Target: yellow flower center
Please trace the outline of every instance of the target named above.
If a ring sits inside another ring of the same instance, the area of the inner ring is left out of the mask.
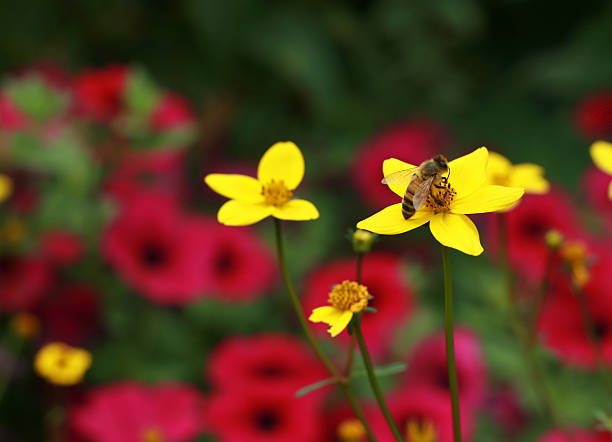
[[[426,207],[434,211],[434,213],[444,212],[448,211],[453,200],[457,192],[451,187],[450,182],[445,180],[438,183],[436,183],[431,186],[431,190],[426,203],[425,204]]]
[[[283,204],[287,201],[293,196],[293,192],[288,189],[282,180],[277,181],[273,179],[268,183],[263,186],[262,191],[266,204],[270,205],[279,206]]]
[[[361,422],[357,419],[346,419],[341,422],[337,429],[337,435],[341,442],[357,442],[361,441],[366,437],[366,433],[364,428]]]
[[[144,430],[141,436],[141,441],[144,442],[164,442],[164,438],[162,434],[158,429],[154,428],[149,428],[145,430]]]
[[[432,422],[428,420],[423,421],[419,419],[410,419],[407,423],[406,428],[407,442],[436,442],[437,438],[435,429]]]
[[[332,290],[329,294],[329,302],[334,307],[340,310],[349,310],[354,313],[358,313],[364,310],[367,306],[370,295],[366,287],[357,283],[357,282],[344,280],[341,284],[337,284],[333,286]]]

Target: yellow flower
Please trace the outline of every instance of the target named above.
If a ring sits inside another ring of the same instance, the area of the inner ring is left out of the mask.
[[[590,153],[594,163],[600,169],[610,175],[612,175],[612,144],[604,141],[595,141],[592,145],[590,149]],[[612,183],[611,181],[608,190],[608,195],[609,199],[612,199]]]
[[[218,221],[224,225],[240,226],[253,224],[271,215],[277,219],[302,221],[315,219],[319,217],[319,212],[311,202],[301,199],[292,199],[293,193],[302,180],[305,168],[302,154],[298,147],[292,142],[278,142],[272,146],[265,152],[260,161],[258,167],[257,179],[248,176],[236,174],[210,174],[205,177],[205,183],[216,192],[230,199],[218,211]]]
[[[12,180],[7,176],[3,174],[0,174],[0,202],[1,202],[8,198],[12,192],[13,186]]]
[[[507,187],[487,184],[486,172],[488,152],[484,146],[469,154],[449,162],[450,176],[445,190],[437,194],[443,205],[438,204],[429,197],[429,202],[407,220],[402,214],[402,202],[391,205],[357,224],[357,228],[364,229],[375,233],[388,235],[404,233],[429,222],[431,233],[442,245],[459,250],[467,254],[477,256],[483,252],[478,231],[466,214],[493,212],[506,209],[520,199],[524,192],[523,188]],[[398,171],[416,167],[394,158],[383,161],[383,172],[386,176]],[[407,185],[389,184],[390,189],[403,199]]]
[[[352,418],[343,420],[339,425],[337,429],[337,435],[339,440],[343,442],[359,442],[366,438],[366,434],[365,429],[362,423],[357,419]]]
[[[329,295],[328,301],[332,306],[325,306],[314,309],[309,318],[311,322],[324,322],[331,327],[327,330],[333,338],[345,329],[351,320],[354,314],[359,313],[366,309],[368,301],[371,297],[366,287],[353,281],[344,280],[341,284],[334,285]]]
[[[431,421],[427,420],[423,422],[419,422],[418,420],[412,419],[408,421],[406,428],[407,434],[406,438],[407,442],[436,442],[436,432],[434,427]]]
[[[530,163],[525,163],[514,165],[505,157],[495,152],[489,152],[489,157],[487,167],[487,178],[489,184],[511,187],[520,187],[524,188],[526,193],[542,194],[548,192],[550,186],[547,180],[543,177],[544,169],[540,166]]]
[[[45,345],[37,352],[34,362],[34,367],[37,373],[51,383],[62,386],[68,386],[77,384],[81,381],[85,373],[91,364],[91,356],[89,352],[83,349],[72,347],[60,342],[53,342]]]

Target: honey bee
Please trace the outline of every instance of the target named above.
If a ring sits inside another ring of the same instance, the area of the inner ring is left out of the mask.
[[[384,177],[382,181],[383,184],[398,184],[396,185],[408,184],[402,202],[402,213],[405,219],[409,219],[417,211],[426,204],[431,195],[434,206],[445,207],[446,203],[441,199],[442,193],[451,191],[448,184],[448,177],[450,174],[450,170],[447,159],[443,155],[439,154],[433,158],[423,162],[417,167],[398,171]],[[448,176],[441,176],[448,172]],[[438,191],[431,191],[434,189]]]

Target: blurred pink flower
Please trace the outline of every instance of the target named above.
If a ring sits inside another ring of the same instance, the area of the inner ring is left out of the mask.
[[[193,112],[188,102],[184,98],[177,94],[170,93],[166,93],[159,102],[151,117],[151,127],[158,131],[173,130],[193,123],[195,119]]]
[[[11,131],[17,131],[23,129],[27,123],[27,116],[18,109],[16,104],[7,96],[3,94],[0,94],[0,129]]]
[[[612,442],[612,435],[606,431],[601,431],[577,429],[571,430],[551,430],[539,438],[537,442]]]
[[[120,111],[122,99],[122,95],[127,82],[128,68],[121,65],[110,65],[105,67],[96,69],[90,69],[81,73],[74,78],[74,88],[77,110],[84,115],[101,122],[106,122],[116,116]]]
[[[202,421],[204,400],[199,391],[189,385],[168,383],[155,386],[147,386],[131,381],[106,385],[89,390],[82,404],[73,407],[69,416],[71,428],[81,437],[91,442],[131,442],[149,440],[166,440],[176,442],[187,442],[193,440],[203,429]]]
[[[7,312],[17,312],[30,309],[34,307],[44,295],[46,291],[51,286],[53,278],[52,270],[46,262],[38,257],[32,256],[16,257],[18,256],[5,256],[0,258],[0,311]]]
[[[519,398],[514,390],[509,386],[505,386],[489,393],[484,405],[484,409],[495,421],[503,430],[505,435],[510,439],[516,437],[521,430],[523,430],[528,421],[529,417],[526,410],[522,408],[519,402]]]
[[[579,132],[586,138],[592,139],[612,136],[612,91],[601,91],[592,94],[584,98],[577,104],[575,114],[575,123]]]
[[[366,202],[374,208],[381,208],[396,202],[397,196],[388,191],[387,186],[381,184],[377,185],[372,184],[380,183],[383,177],[382,172],[383,161],[389,158],[396,158],[417,165],[439,153],[444,153],[449,142],[446,130],[435,122],[424,119],[409,119],[387,127],[364,143],[355,154],[355,159],[352,167],[354,184]]]
[[[41,248],[40,253],[47,261],[54,265],[63,266],[72,264],[82,257],[84,250],[84,245],[82,239],[74,233],[63,230],[51,230],[43,233],[41,239]]]

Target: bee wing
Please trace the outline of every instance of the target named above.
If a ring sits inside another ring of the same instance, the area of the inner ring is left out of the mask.
[[[413,175],[415,174],[419,167],[414,167],[412,168],[406,169],[395,172],[388,175],[383,178],[382,181],[383,184],[409,184]]]
[[[415,210],[419,210],[425,203],[428,199],[433,181],[434,181],[435,175],[434,175],[418,184],[413,197],[413,205]]]

